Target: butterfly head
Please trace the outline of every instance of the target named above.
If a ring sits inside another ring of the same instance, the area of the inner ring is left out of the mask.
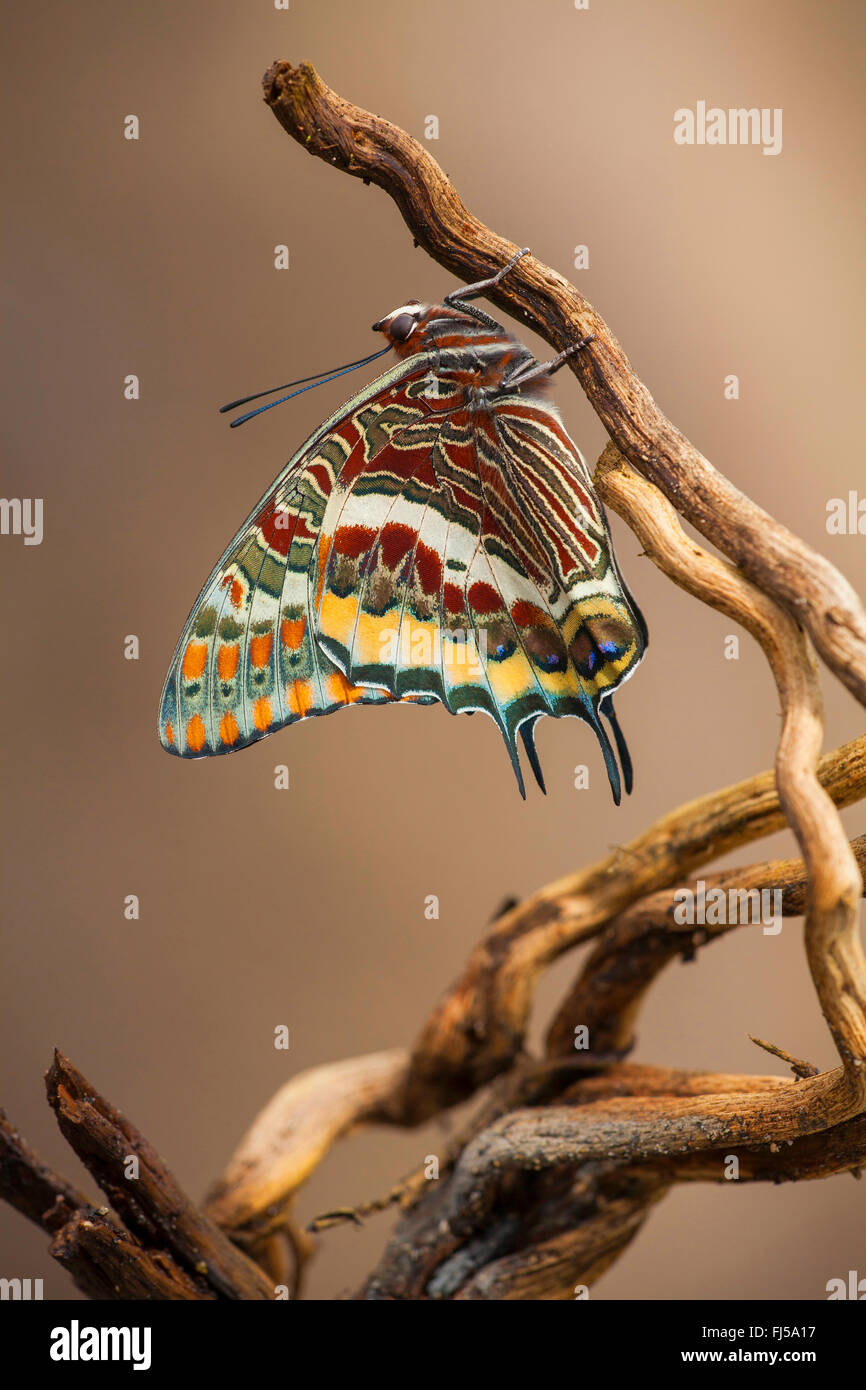
[[[455,305],[444,304],[432,305],[409,300],[372,325],[373,331],[382,333],[399,357],[408,357],[435,347],[446,348],[458,348],[467,344],[472,340],[499,341],[511,347],[514,341],[488,318],[468,313]]]
[[[412,300],[395,309],[371,326],[374,332],[381,332],[400,355],[409,355],[420,350],[423,344],[424,330],[431,313],[431,307]]]

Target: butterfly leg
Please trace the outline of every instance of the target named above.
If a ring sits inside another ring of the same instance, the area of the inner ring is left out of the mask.
[[[561,367],[571,355],[584,348],[597,337],[594,333],[580,339],[565,349],[549,362],[543,363],[532,362],[519,364],[503,379],[500,390],[512,390],[540,377],[551,375]]]
[[[446,295],[443,302],[450,307],[461,306],[467,314],[494,331],[502,332],[502,326],[483,310],[466,302],[482,294],[499,283],[504,277],[523,256],[529,253],[529,248],[522,248],[504,267],[493,276],[466,286],[462,286]]]
[[[478,297],[497,285],[504,278],[523,256],[529,254],[530,248],[524,247],[519,250],[504,267],[492,276],[471,284],[463,286],[445,296],[443,303],[452,306],[461,301]]]

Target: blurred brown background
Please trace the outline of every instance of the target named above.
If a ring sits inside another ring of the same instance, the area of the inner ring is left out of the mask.
[[[410,1041],[504,895],[525,893],[628,839],[672,805],[772,765],[779,702],[762,656],[744,634],[738,662],[722,655],[730,623],[670,586],[614,519],[620,561],[651,626],[649,658],[617,702],[638,770],[635,795],[616,812],[592,735],[575,721],[544,721],[538,739],[551,794],[521,802],[493,724],[415,708],[356,710],[289,730],[236,757],[185,764],[164,755],[154,733],[160,686],[188,608],[224,543],[296,445],[350,392],[343,382],[312,392],[233,434],[215,409],[224,400],[371,351],[370,322],[407,297],[439,298],[452,283],[413,243],[389,199],[303,155],[261,103],[260,75],[275,57],[312,60],[335,89],[423,137],[426,115],[441,123],[433,151],[477,215],[563,272],[600,308],[667,413],[734,481],[866,588],[866,537],[826,534],[826,501],[865,485],[860,433],[863,372],[863,7],[856,3],[593,3],[441,0],[293,0],[289,13],[239,0],[51,3],[10,17],[5,29],[6,223],[4,494],[45,498],[43,545],[0,538],[4,603],[4,849],[2,1102],[43,1157],[93,1190],[57,1133],[40,1081],[55,1043],[143,1129],[190,1192],[201,1195],[260,1106],[298,1068]],[[848,1177],[798,1187],[697,1186],[670,1196],[594,1292],[596,1298],[823,1298],[827,1279],[866,1268],[864,1192]],[[775,938],[746,929],[663,977],[645,1012],[637,1059],[731,1072],[777,1069],[745,1036],[750,1031],[825,1066],[835,1060],[806,972],[797,921]],[[301,1215],[377,1196],[442,1141],[434,1126],[420,1133],[372,1131],[340,1146],[302,1195]],[[783,152],[674,145],[673,110],[698,102],[784,109]],[[324,1236],[308,1292],[326,1298],[353,1287],[374,1262],[390,1224],[386,1217]],[[0,1208],[0,1275],[43,1276],[50,1298],[72,1292],[37,1230]],[[566,372],[556,390],[573,434],[593,463],[605,436]],[[837,684],[826,682],[829,748],[863,730],[863,712]],[[534,1036],[576,967],[571,957],[543,984]],[[742,862],[793,848],[781,835],[741,854]],[[572,789],[573,766],[590,764],[592,790]],[[290,765],[291,791],[274,791],[273,767]],[[277,1023],[292,1030],[288,1055],[271,1045]],[[290,246],[291,270],[273,269],[275,244]],[[126,374],[140,376],[141,400],[123,400]],[[424,920],[424,896],[440,895],[440,921]],[[124,661],[123,637],[135,633],[142,659]],[[140,116],[140,141],[122,138],[128,113]],[[590,269],[573,270],[575,245],[590,246]],[[740,376],[740,401],[724,400],[726,374]],[[140,895],[140,921],[124,920],[123,900]],[[852,834],[865,828],[857,809],[845,816]]]

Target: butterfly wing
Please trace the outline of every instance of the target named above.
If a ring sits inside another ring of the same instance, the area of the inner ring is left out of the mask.
[[[592,725],[602,745],[615,798],[619,800],[620,772],[599,714],[611,715],[610,694],[632,672],[645,647],[645,627],[617,572],[604,518],[581,457],[549,402],[525,393],[468,402],[462,374],[436,371],[434,358],[421,354],[404,361],[351,400],[297,452],[221,557],[189,617],[163,691],[159,735],[168,750],[189,757],[232,751],[298,719],[359,703],[438,700],[452,712],[484,710],[499,725],[522,791],[516,736],[520,731],[537,778],[542,781],[533,739],[534,724],[542,714],[580,716]],[[614,720],[615,739],[630,784],[626,747]]]
[[[405,360],[352,398],[301,447],[245,521],[220,558],[196,601],[179,641],[161,694],[159,738],[169,752],[189,758],[235,751],[299,719],[359,703],[381,703],[394,698],[386,690],[355,686],[317,644],[313,619],[312,580],[321,527],[331,493],[344,467],[364,448],[375,417],[401,412],[404,425],[424,412],[424,407],[406,398],[404,383],[427,365]]]

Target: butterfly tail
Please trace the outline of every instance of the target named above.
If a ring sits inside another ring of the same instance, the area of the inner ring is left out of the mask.
[[[601,711],[606,717],[613,733],[617,751],[622,769],[625,792],[629,796],[633,789],[633,769],[632,762],[626,741],[613,708],[612,697],[608,697],[607,701],[600,706]]]
[[[619,768],[614,751],[606,731],[593,708],[591,722],[599,742],[604,758],[614,803],[616,807],[620,805],[622,796],[622,781]]]
[[[519,760],[518,752],[514,736],[510,735],[504,725],[497,720],[505,742],[518,784],[518,788],[522,799],[526,801],[526,792],[524,779]]]
[[[524,745],[529,763],[538,785],[542,793],[546,795],[546,787],[534,739],[534,731],[538,716],[522,724],[519,731]]]

